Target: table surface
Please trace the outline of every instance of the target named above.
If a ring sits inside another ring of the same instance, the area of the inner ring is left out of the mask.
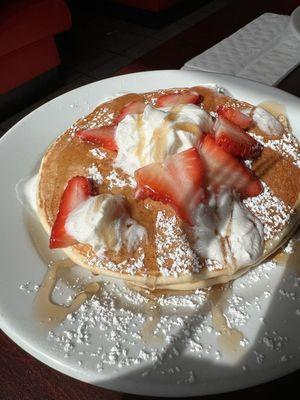
[[[197,55],[231,34],[264,12],[272,12],[284,14],[290,14],[293,9],[300,4],[299,0],[271,1],[252,0],[250,8],[246,11],[244,2],[234,1],[206,19],[176,36],[114,74],[115,75],[147,70],[180,68],[186,61]],[[66,376],[44,365],[22,350],[0,330],[0,400],[28,399],[33,400],[85,400],[89,399],[98,400],[143,399],[150,398],[119,393],[89,385]],[[267,396],[285,394],[297,389],[300,376],[300,370],[269,383],[240,391],[221,395],[209,396],[210,400],[218,399],[222,400],[229,399],[252,398],[257,395]],[[300,66],[280,83],[278,87],[297,96],[300,96]],[[205,395],[202,399],[209,398]]]

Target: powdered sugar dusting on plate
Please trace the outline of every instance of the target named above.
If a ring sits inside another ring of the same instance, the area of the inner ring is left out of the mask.
[[[212,316],[208,290],[197,290],[193,293],[184,295],[158,296],[155,300],[136,292],[120,283],[100,280],[101,291],[88,300],[75,312],[68,315],[67,319],[48,333],[48,341],[54,350],[58,351],[78,368],[87,368],[98,373],[100,378],[117,374],[125,368],[132,368],[136,371],[140,371],[140,378],[156,379],[160,376],[179,384],[191,384],[201,379],[201,374],[197,368],[191,369],[191,363],[182,362],[188,357],[195,361],[202,359],[213,360],[220,365],[232,362],[221,345],[222,334],[214,324]],[[273,261],[269,261],[244,275],[228,286],[230,290],[226,302],[222,302],[222,310],[229,325],[243,333],[242,339],[237,345],[244,361],[243,370],[267,364],[277,356],[278,362],[288,362],[293,359],[288,347],[289,339],[283,330],[266,323],[265,317],[272,295],[280,296],[285,303],[292,301],[300,307],[300,285],[293,287],[293,296],[287,296],[290,292],[283,283],[277,290],[272,290],[272,281],[270,277],[279,269]],[[24,294],[34,296],[36,292],[26,290],[20,285]],[[145,325],[150,322],[148,336],[143,335]],[[27,282],[25,287],[37,287],[39,285]],[[257,328],[258,336],[253,334],[253,326]],[[290,277],[291,283],[297,278]],[[294,312],[294,318],[299,318]]]

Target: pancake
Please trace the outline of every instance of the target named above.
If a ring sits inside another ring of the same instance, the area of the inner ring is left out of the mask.
[[[297,165],[300,156],[298,141],[292,136],[287,120],[281,116],[283,134],[279,137],[272,135],[256,126],[251,130],[251,134],[264,145],[261,156],[248,165],[263,182],[264,190],[261,195],[243,201],[244,205],[262,222],[264,229],[265,249],[262,257],[253,264],[240,267],[227,264],[222,265],[214,260],[201,258],[193,248],[187,225],[178,217],[171,206],[149,199],[137,201],[134,197],[134,179],[114,166],[115,153],[80,139],[74,135],[79,130],[112,124],[113,120],[130,101],[142,100],[155,106],[157,98],[163,94],[186,92],[187,88],[157,91],[141,94],[126,94],[99,105],[92,113],[76,122],[51,145],[44,156],[40,167],[37,200],[39,219],[49,234],[57,214],[61,197],[68,180],[77,175],[91,178],[99,193],[122,194],[127,200],[132,218],[147,229],[148,240],[131,253],[123,246],[118,253],[108,249],[104,256],[98,257],[90,245],[81,243],[64,249],[65,253],[77,264],[88,269],[94,274],[100,274],[128,281],[132,284],[149,289],[190,290],[227,282],[236,278],[268,257],[288,239],[296,228],[299,218],[300,170]],[[252,116],[254,106],[234,99],[207,87],[192,88],[203,96],[202,107],[213,116],[219,106],[224,105],[245,110]]]

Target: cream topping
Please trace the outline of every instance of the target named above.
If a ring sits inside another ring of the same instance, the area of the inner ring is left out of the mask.
[[[146,229],[140,225],[130,217],[125,198],[119,195],[103,194],[91,197],[86,201],[82,203],[74,210],[68,216],[65,227],[67,232],[73,237],[81,243],[86,243],[91,245],[96,253],[100,254],[107,249],[110,249],[118,252],[124,244],[127,246],[128,251],[132,251],[136,250],[142,241],[146,239],[147,235]]]
[[[145,108],[143,114],[137,114],[127,115],[118,125],[116,132],[116,140],[118,147],[118,154],[115,163],[116,166],[121,168],[130,175],[134,175],[134,171],[141,167],[151,163],[164,161],[167,156],[181,152],[195,146],[203,132],[210,132],[213,123],[211,117],[206,111],[195,105],[189,104],[179,106],[157,109],[148,104]]]
[[[191,230],[195,239],[194,246],[195,250],[203,257],[215,260],[222,264],[238,267],[254,263],[263,253],[264,246],[263,225],[251,212],[242,205],[238,198],[234,197],[232,193],[228,190],[224,189],[217,195],[212,194],[208,205],[200,204],[196,211],[195,216],[196,224]]]
[[[267,111],[263,108],[258,106],[254,110],[252,117],[256,124],[257,124],[258,128],[270,135],[279,136],[283,135],[284,131],[284,129],[282,125],[271,113]]]
[[[35,213],[37,213],[38,209],[37,208],[37,194],[39,177],[37,173],[27,181],[26,182],[24,186],[24,195],[27,202]]]

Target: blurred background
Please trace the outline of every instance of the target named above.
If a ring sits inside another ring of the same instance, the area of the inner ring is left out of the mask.
[[[266,11],[288,14],[299,4],[299,0],[287,0],[283,2],[278,0],[251,0],[251,6],[245,11],[245,1],[229,0],[99,0],[1,0],[0,8],[0,132],[5,132],[21,118],[40,105],[61,94],[79,86],[115,75],[138,71],[179,68],[188,60],[207,49]]]

